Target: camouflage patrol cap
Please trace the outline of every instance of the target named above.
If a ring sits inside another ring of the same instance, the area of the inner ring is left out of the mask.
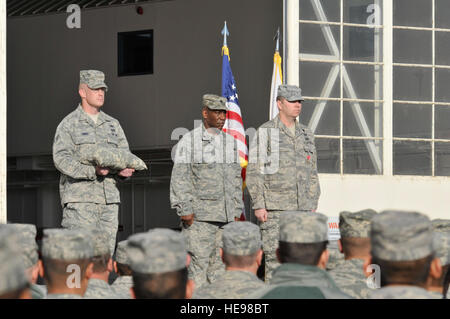
[[[131,236],[128,240],[128,255],[130,262],[130,266],[133,271],[144,274],[153,274],[170,272],[180,270],[186,267],[186,260],[187,252],[184,241],[185,240],[181,233],[168,229],[154,229],[146,233],[142,233]]]
[[[39,258],[38,255],[38,247],[36,241],[36,232],[37,234],[36,226],[31,224],[4,224],[0,226],[0,230],[5,229],[10,229],[12,233],[11,235],[15,237],[14,241],[18,244],[21,254],[23,260],[23,264],[25,268],[29,268],[37,264]]]
[[[283,212],[280,216],[280,221],[279,240],[283,242],[296,243],[316,243],[328,241],[328,218],[324,215],[320,213],[316,213],[293,211],[286,212]]]
[[[388,261],[411,261],[423,258],[434,253],[433,244],[433,233],[430,220],[427,216],[417,212],[393,211],[385,211],[373,217],[371,227],[371,238],[372,256]]]
[[[249,222],[232,222],[223,227],[223,249],[227,254],[239,256],[246,256],[251,255],[257,252],[262,246],[261,235],[259,227]]]
[[[286,99],[286,100],[290,102],[299,101],[304,101],[304,98],[302,97],[301,90],[298,86],[292,85],[283,84],[278,87],[278,92],[277,97],[282,97]]]
[[[44,237],[42,241],[42,256],[51,259],[68,261],[82,259],[91,259],[94,255],[94,246],[93,242],[94,240],[91,232],[79,230],[55,229],[44,230]]]
[[[122,241],[117,244],[115,260],[118,263],[126,265],[129,265],[129,260],[127,252],[128,247],[127,249],[128,242],[129,241],[126,240]]]
[[[8,246],[6,241],[2,242],[4,243],[0,243],[0,295],[15,291],[24,287],[25,287],[28,282],[21,256],[12,249],[14,248]]]
[[[93,230],[91,236],[93,237],[94,255],[95,256],[111,255],[108,238],[105,233],[98,230]]]
[[[370,234],[370,228],[371,220],[376,213],[377,212],[371,209],[368,209],[353,213],[348,211],[341,212],[339,218],[339,228],[341,237],[354,238],[354,237],[363,238],[368,238]]]
[[[433,241],[434,247],[436,254],[436,258],[439,258],[442,266],[446,266],[446,265],[450,264],[450,232],[440,232],[434,231],[433,237]]]
[[[207,107],[211,110],[219,110],[228,111],[227,104],[227,99],[223,97],[211,94],[207,94],[203,96],[203,106]]]
[[[80,71],[80,84],[85,84],[91,89],[105,88],[107,92],[108,88],[108,87],[105,83],[105,75],[103,72],[95,70],[84,70]]]
[[[450,232],[450,220],[446,219],[435,219],[431,221],[432,225],[434,231],[441,232]]]

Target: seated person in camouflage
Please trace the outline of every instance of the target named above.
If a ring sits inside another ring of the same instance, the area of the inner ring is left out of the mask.
[[[47,285],[48,290],[47,299],[81,299],[84,295],[93,272],[93,265],[91,260],[94,254],[93,239],[90,233],[80,230],[48,229],[44,231],[44,237],[42,241],[42,258],[41,277],[43,277]]]
[[[260,231],[258,226],[248,222],[233,222],[223,227],[223,246],[220,250],[222,259],[226,268],[226,272],[220,276],[211,284],[204,285],[194,292],[193,299],[247,299],[249,295],[265,285],[256,275],[259,267],[262,261],[262,244]]]
[[[45,298],[47,291],[46,287],[41,285],[36,285],[39,275],[39,265],[38,246],[36,242],[36,235],[37,231],[35,225],[27,224],[6,224],[0,225],[0,229],[7,229],[11,230],[17,244],[18,244],[22,258],[22,262],[25,268],[31,284],[30,286],[31,294],[33,299],[41,299]]]
[[[341,237],[338,242],[339,250],[345,255],[345,261],[329,272],[334,281],[341,290],[355,298],[361,299],[367,298],[371,290],[367,284],[367,279],[364,272],[363,266],[370,258],[370,241],[369,234],[371,221],[376,212],[371,209],[353,213],[345,211],[340,213],[339,227]]]
[[[371,291],[368,298],[375,299],[433,299],[432,294],[426,290],[429,284],[428,280],[431,269],[438,268],[439,260],[434,257],[435,251],[433,244],[433,232],[429,218],[421,213],[398,211],[385,211],[373,217],[370,234],[371,240],[371,258],[364,267],[373,264],[378,265],[380,278],[381,288]]]
[[[125,299],[132,299],[131,290],[133,286],[132,270],[129,264],[129,259],[127,253],[127,249],[128,241],[126,240],[118,243],[116,250],[116,254],[114,264],[113,264],[115,272],[118,274],[118,278],[114,281],[111,287],[118,298]]]
[[[188,272],[187,268],[190,261],[190,257],[187,252],[183,236],[178,232],[168,229],[155,229],[146,233],[142,233],[131,236],[128,240],[128,254],[131,267],[133,271],[133,287],[132,289],[133,297],[137,299],[187,299],[191,298],[193,291],[193,281],[188,279]]]
[[[328,260],[328,250],[326,249],[328,241],[328,219],[324,214],[316,213],[293,211],[291,212],[283,212],[280,216],[279,241],[279,246],[276,252],[278,260],[281,264],[273,273],[273,276],[269,287],[263,289],[250,297],[278,299],[280,298],[301,299],[347,299],[351,297],[343,292],[338,288],[329,274],[325,271]]]
[[[430,269],[429,281],[428,290],[435,298],[440,299],[448,299],[448,282],[446,283],[446,279],[448,280],[450,270],[450,232],[439,231],[435,231],[433,240],[436,253],[436,257],[439,258],[440,263],[435,265],[437,267]]]
[[[30,284],[25,271],[22,258],[19,253],[17,253],[18,246],[10,239],[11,233],[10,231],[4,229],[0,229],[0,299],[31,299]]]
[[[146,164],[139,158],[133,154],[129,151],[124,149],[113,149],[99,146],[91,144],[81,145],[79,151],[80,151],[81,163],[86,165],[90,164],[99,167],[105,167],[114,170],[120,171],[124,169],[133,169],[137,171],[147,170]]]
[[[113,269],[111,253],[110,252],[108,239],[106,235],[99,231],[94,231],[92,232],[94,247],[94,255],[92,259],[93,265],[93,273],[89,280],[88,286],[84,295],[84,299],[116,299],[118,298],[111,287],[108,282],[109,276]]]

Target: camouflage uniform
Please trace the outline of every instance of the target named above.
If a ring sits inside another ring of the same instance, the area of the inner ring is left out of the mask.
[[[120,199],[119,191],[116,185],[119,178],[113,170],[107,177],[96,175],[95,165],[82,163],[85,159],[81,157],[80,151],[85,147],[93,145],[110,149],[129,151],[128,143],[124,133],[118,121],[105,113],[100,111],[97,124],[86,114],[80,104],[77,109],[64,118],[57,128],[53,145],[53,158],[55,166],[61,173],[60,182],[60,189],[61,203],[63,207],[63,214],[62,227],[69,229],[100,229],[109,234],[111,251],[114,249],[118,224],[118,214]],[[80,71],[80,83],[86,83],[90,89],[105,88],[103,72],[91,71]]]
[[[346,261],[343,254],[339,251],[338,242],[337,240],[330,240],[327,246],[327,248],[329,252],[329,262],[328,260],[326,271],[330,271],[334,269]]]
[[[255,274],[246,270],[237,270],[228,270],[222,275],[217,278],[213,283],[205,285],[195,291],[192,299],[244,299],[265,285]],[[235,256],[250,256],[255,254],[262,249],[261,237],[259,229],[257,226],[248,222],[232,222],[224,227],[223,234],[223,253]]]
[[[446,266],[450,264],[450,230],[443,228],[434,228],[433,240],[433,244],[435,251],[435,257],[439,259],[442,267]],[[443,295],[442,290],[445,287],[442,287],[441,292],[439,292],[428,290],[432,295],[438,299],[443,299]],[[441,276],[445,276],[444,272]],[[448,295],[447,298],[448,300]]]
[[[111,286],[112,290],[113,290],[115,295],[122,299],[128,299],[132,298],[130,290],[133,286],[133,280],[132,276],[123,276],[121,275],[115,280]],[[129,266],[129,259],[127,253],[127,248],[128,242],[129,241],[126,240],[119,242],[117,246],[115,260],[118,263]]]
[[[320,294],[317,295],[314,290],[312,296],[302,296],[298,298],[314,298],[339,299],[347,299],[351,297],[340,290],[326,271],[316,266],[288,263],[284,263],[273,272],[273,276],[269,286],[263,289],[250,297],[260,298],[264,298],[269,295],[273,298],[279,298],[279,296],[285,295],[287,291],[298,292],[302,293],[300,288],[305,287],[319,288]],[[280,222],[279,241],[290,243],[319,243],[328,241],[328,230],[327,223],[328,219],[325,215],[318,213],[294,212],[284,212],[280,217]],[[293,295],[292,298],[297,298]]]
[[[19,247],[24,267],[29,273],[38,266],[38,246],[36,242],[36,226],[31,224],[3,224],[5,225],[0,225],[0,229],[8,229],[14,234],[15,240]],[[46,294],[46,287],[44,286],[31,283],[30,288],[31,294],[33,299],[41,299],[45,298]]]
[[[65,262],[82,261],[89,261],[94,255],[94,245],[93,243],[94,239],[92,233],[80,230],[75,231],[62,229],[46,229],[44,232],[44,237],[42,241],[42,254],[45,265],[46,259]],[[48,293],[46,299],[73,299],[83,297],[75,293],[71,294],[69,293],[59,294],[58,292]],[[48,290],[52,290],[50,286]]]
[[[18,246],[11,237],[12,232],[10,230],[0,229],[0,296],[17,291],[17,290],[24,289],[29,284],[23,264],[22,257],[17,252]]]
[[[114,292],[110,285],[106,281],[96,278],[90,278],[89,281],[88,286],[84,295],[84,299],[118,299]],[[97,230],[93,232],[94,253],[94,257],[99,257],[108,255],[111,256],[110,251],[107,235]]]
[[[221,245],[221,235],[223,226],[241,216],[243,207],[241,169],[236,141],[228,134],[219,131],[217,135],[210,134],[202,123],[202,125],[185,135],[176,146],[176,152],[171,179],[170,190],[171,207],[176,209],[178,216],[184,216],[195,215],[194,223],[190,226],[183,223],[182,231],[186,238],[188,250],[192,257],[192,261],[189,268],[189,278],[194,279],[197,289],[207,281],[212,282],[219,274],[225,271],[218,252]],[[212,95],[204,95],[202,104],[212,110],[227,110],[225,98]]]
[[[363,268],[364,260],[355,258],[349,259],[346,255],[346,260],[331,271],[329,273],[339,288],[346,293],[357,299],[367,298],[371,290],[367,284],[367,279],[364,273]],[[341,238],[369,238],[370,226],[371,221],[376,212],[372,210],[365,210],[353,213],[345,211],[340,213],[340,218],[339,225]]]
[[[371,253],[373,257],[388,261],[413,261],[421,259],[434,254],[435,250],[433,244],[433,233],[430,220],[425,215],[415,212],[393,211],[385,211],[375,216],[372,220],[370,236],[371,238]],[[417,286],[408,286],[385,286],[370,293],[369,298],[374,299],[431,299],[434,297],[426,290]]]
[[[247,170],[247,186],[252,199],[254,210],[263,209],[268,210],[268,220],[264,223],[260,223],[265,256],[266,282],[270,279],[271,273],[279,264],[276,259],[275,252],[277,247],[279,215],[283,211],[306,211],[310,212],[317,209],[320,190],[317,168],[317,155],[313,134],[307,127],[295,121],[295,134],[283,124],[279,114],[276,118],[262,125],[257,132],[250,149],[249,164]],[[278,96],[285,98],[289,101],[303,100],[300,89],[296,86],[282,85],[278,91]]]

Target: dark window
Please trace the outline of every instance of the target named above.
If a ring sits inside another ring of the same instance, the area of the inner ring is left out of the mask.
[[[153,49],[154,45],[153,36],[153,30],[143,30],[145,31],[126,32],[118,33],[118,75],[123,76],[153,74]]]

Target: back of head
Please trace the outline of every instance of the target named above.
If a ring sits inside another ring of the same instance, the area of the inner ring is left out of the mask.
[[[183,236],[178,232],[168,229],[154,229],[146,233],[142,233],[131,236],[128,240],[128,255],[131,268],[133,272],[134,291],[136,298],[140,299],[151,298],[155,299],[160,298],[166,299],[179,298],[184,298],[186,290],[187,278],[187,270],[186,266],[187,254]]]
[[[419,286],[424,285],[428,277],[431,262],[434,255],[433,234],[430,220],[425,215],[416,212],[394,211],[386,211],[379,214],[373,218],[371,228],[371,246],[372,262],[379,265],[381,269],[381,286],[397,284],[406,285],[415,285]]]
[[[325,250],[328,242],[328,231],[327,224],[328,218],[324,215],[320,213],[314,213],[291,211],[293,212],[285,212],[280,215],[279,246],[278,252],[281,263],[293,263],[316,266],[319,262],[320,257]]]
[[[127,250],[128,250],[128,240],[120,241],[117,245],[116,251],[115,260],[117,264],[117,269],[119,276],[129,276],[132,274],[130,266],[130,263]]]
[[[376,211],[369,209],[353,213],[346,211],[340,213],[339,222],[339,226],[341,238],[341,242],[344,254],[347,259],[361,257],[370,256],[370,227],[372,218],[376,215]]]
[[[249,222],[232,222],[223,227],[223,244],[224,262],[227,267],[246,268],[256,264],[257,253],[261,250],[262,244],[261,236],[259,227]]]
[[[19,253],[17,253],[17,247],[10,239],[11,233],[10,231],[0,230],[0,299],[6,298],[9,299],[14,299],[19,298],[24,291],[28,289],[29,285],[29,282],[25,272],[22,259]]]

